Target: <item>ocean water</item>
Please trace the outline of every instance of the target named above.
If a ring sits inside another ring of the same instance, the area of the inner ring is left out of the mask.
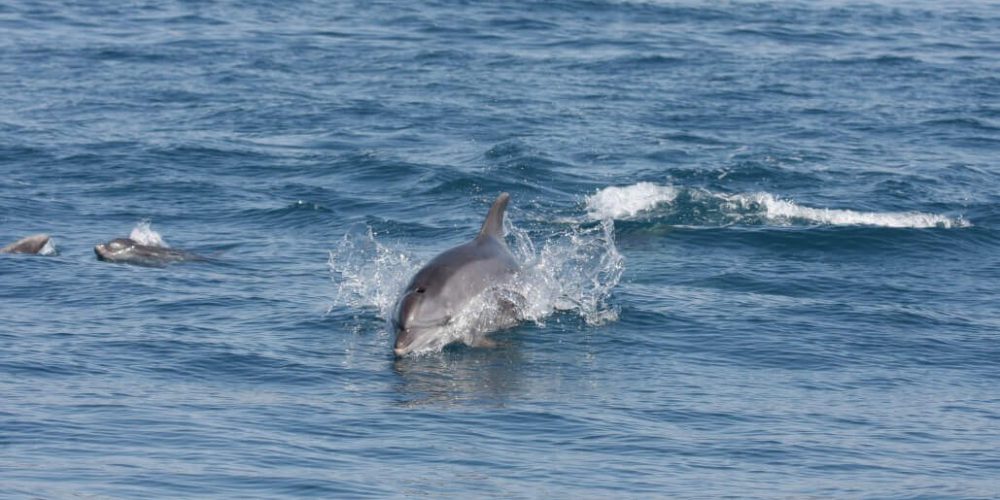
[[[712,498],[757,497],[997,498],[1000,491],[1000,4],[994,2],[628,2],[614,1],[410,2],[12,1],[0,3],[0,246],[38,231],[54,235],[55,256],[0,255],[0,496],[5,498],[292,497]],[[493,335],[497,348],[450,347],[396,360],[386,320],[400,287],[424,261],[474,236],[493,198],[511,192],[507,241],[524,264],[525,322]],[[129,233],[144,241],[192,251],[210,259],[154,268],[98,262],[92,246]]]

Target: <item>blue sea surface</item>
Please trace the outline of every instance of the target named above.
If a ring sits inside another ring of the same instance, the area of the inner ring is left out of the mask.
[[[0,4],[0,246],[37,232],[52,234],[57,255],[0,255],[0,498],[368,497],[637,498],[998,498],[1000,489],[1000,2],[775,1],[316,2],[13,0]],[[492,199],[509,191],[508,241],[525,266],[531,304],[520,326],[494,333],[495,348],[453,347],[396,359],[387,319],[401,285],[428,258],[475,236]],[[131,234],[209,257],[207,261],[143,268],[97,261],[93,245]]]

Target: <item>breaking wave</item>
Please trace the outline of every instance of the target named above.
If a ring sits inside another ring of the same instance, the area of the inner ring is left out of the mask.
[[[638,214],[661,204],[667,204],[673,202],[677,197],[678,189],[671,186],[662,186],[647,182],[641,182],[631,186],[623,187],[612,186],[599,191],[587,199],[587,210],[590,217],[597,220],[606,219],[618,219],[634,217]]]
[[[862,226],[897,228],[955,228],[972,226],[964,218],[917,212],[869,212],[844,209],[816,208],[802,205],[766,192],[726,194],[699,189],[686,189],[641,182],[630,186],[605,188],[586,198],[587,215],[594,220],[614,219],[624,220],[642,217],[666,217],[676,224],[715,225],[744,224]]]

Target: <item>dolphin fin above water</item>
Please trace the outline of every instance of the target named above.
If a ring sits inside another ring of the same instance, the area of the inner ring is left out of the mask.
[[[49,235],[45,234],[35,234],[21,239],[4,247],[0,248],[0,254],[45,254],[46,248],[51,246],[50,243],[51,239]]]
[[[487,215],[477,238],[492,237],[500,239],[502,241],[504,236],[503,229],[503,224],[504,214],[510,198],[509,193],[503,192],[498,197],[492,205]]]

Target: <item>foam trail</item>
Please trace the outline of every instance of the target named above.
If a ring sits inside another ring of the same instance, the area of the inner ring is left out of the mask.
[[[739,208],[761,208],[765,218],[773,222],[788,222],[796,220],[802,220],[814,223],[837,226],[871,226],[893,228],[949,228],[970,226],[968,222],[960,218],[951,218],[943,215],[914,212],[863,212],[844,209],[814,208],[797,204],[791,201],[780,199],[769,193],[761,193],[733,195],[728,199]]]
[[[144,220],[139,222],[136,226],[130,233],[129,238],[141,244],[149,246],[155,246],[165,248],[169,248],[169,244],[168,246],[160,234],[151,228],[151,222],[148,220]]]
[[[670,216],[700,225],[751,224],[816,224],[836,226],[868,226],[894,228],[954,228],[972,226],[963,218],[917,212],[867,212],[843,209],[817,208],[801,205],[766,192],[727,194],[694,189],[684,189],[641,182],[628,186],[603,188],[587,198],[586,202],[589,218],[596,220],[612,219],[627,220],[643,216]],[[670,214],[661,213],[665,205]]]
[[[662,186],[647,182],[641,182],[630,186],[620,187],[613,186],[605,188],[586,198],[586,206],[589,216],[594,220],[631,218],[641,212],[649,210],[658,205],[671,203],[677,198],[678,190],[671,186]]]

